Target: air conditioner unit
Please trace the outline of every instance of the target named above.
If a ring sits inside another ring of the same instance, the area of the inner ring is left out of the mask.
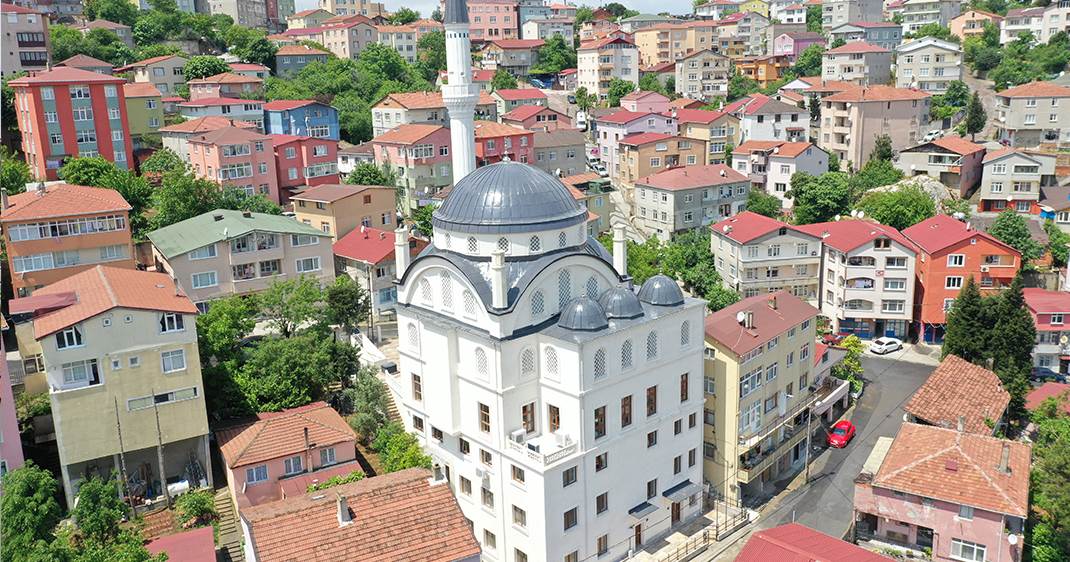
[[[489,475],[488,474],[487,472],[482,469],[478,468],[475,471],[476,478],[479,479],[487,479]]]
[[[986,265],[984,265],[980,267],[980,271],[983,273],[986,273],[990,271],[990,267]]]
[[[519,444],[525,443],[526,432],[523,428],[513,431],[510,435],[510,439],[515,442]]]
[[[816,257],[818,254],[818,252],[816,251],[811,251],[810,255],[813,257]]]

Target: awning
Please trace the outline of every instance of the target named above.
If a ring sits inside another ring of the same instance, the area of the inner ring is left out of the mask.
[[[813,408],[813,415],[820,415],[827,411],[835,402],[843,398],[847,393],[850,387],[850,382],[846,380],[842,380],[836,389],[823,399],[815,404]]]
[[[701,484],[693,483],[688,479],[666,490],[662,495],[666,498],[673,502],[680,502],[703,490]]]
[[[629,514],[636,519],[641,519],[654,512],[657,511],[657,507],[647,502],[642,502],[629,510]]]
[[[52,310],[72,305],[77,302],[77,295],[73,292],[63,292],[43,295],[38,295],[14,299],[9,302],[9,314],[20,314]]]

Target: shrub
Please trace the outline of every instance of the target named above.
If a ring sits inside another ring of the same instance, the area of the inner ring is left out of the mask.
[[[175,502],[176,517],[183,528],[201,527],[208,524],[218,516],[214,504],[214,498],[209,490],[197,490],[182,495]]]
[[[322,482],[312,484],[307,487],[306,492],[312,492],[322,490],[340,485],[359,481],[365,478],[365,474],[359,470],[355,470],[347,475],[339,475],[333,476]]]

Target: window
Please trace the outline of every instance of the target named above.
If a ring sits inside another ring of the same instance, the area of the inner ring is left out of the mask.
[[[595,457],[595,469],[597,473],[603,470],[608,467],[608,452],[603,452]]]
[[[606,512],[608,509],[608,492],[606,492],[601,494],[596,497],[596,513],[599,514]]]
[[[657,431],[652,431],[647,434],[647,448],[654,447],[657,443],[657,438],[658,436]]]
[[[183,318],[182,314],[172,313],[163,313],[160,318],[160,329],[161,333],[180,331],[184,330],[183,322]]]
[[[513,504],[512,509],[512,516],[513,524],[517,526],[522,528],[526,527],[526,511],[517,506]]]
[[[567,487],[573,484],[577,481],[577,467],[573,466],[563,471],[562,476],[562,486]]]
[[[490,432],[490,406],[480,403],[478,405],[478,412],[479,426],[481,431],[486,432]]]
[[[320,465],[323,466],[334,464],[336,461],[336,457],[335,450],[332,446],[331,448],[321,449],[320,452]]]
[[[947,267],[963,267],[965,263],[965,254],[949,254],[947,257]]]
[[[986,559],[986,546],[979,544],[959,539],[952,539],[951,544],[951,557],[958,560],[974,562],[984,562]]]
[[[565,512],[563,516],[563,522],[564,530],[566,531],[576,526],[578,522],[577,508],[575,507]]]
[[[630,395],[621,398],[620,405],[621,427],[628,427],[632,422],[632,396]]]
[[[161,352],[162,369],[164,373],[176,372],[186,369],[186,363],[183,349]]]
[[[606,376],[606,353],[604,349],[598,349],[594,356],[594,378],[600,378]]]
[[[320,257],[316,256],[297,260],[296,261],[296,268],[298,273],[302,273],[318,271],[320,270]]]
[[[459,449],[462,454],[466,455],[470,453],[470,443],[466,439],[462,438],[458,438]]]
[[[1060,325],[1064,323],[1064,313],[1052,313],[1050,319],[1050,323],[1053,325]]]
[[[97,362],[94,358],[93,360],[79,361],[62,364],[63,378],[64,384],[70,384],[86,382],[91,385],[99,384],[99,373],[97,369]]]
[[[972,520],[974,516],[974,509],[972,506],[964,505],[960,505],[959,513],[958,518],[966,520]]]
[[[490,452],[484,449],[480,449],[480,459],[483,464],[489,466],[493,466],[493,460],[492,456]]]
[[[268,477],[267,465],[260,465],[258,466],[246,469],[246,484],[254,484],[266,481]]]
[[[657,385],[646,388],[646,414],[648,417],[657,414]]]
[[[606,427],[605,406],[600,406],[594,410],[594,430],[596,439],[606,436]]]
[[[299,473],[303,471],[302,466],[302,458],[300,455],[292,457],[284,459],[284,475],[291,475]]]
[[[58,349],[64,349],[74,347],[81,347],[83,344],[82,336],[78,326],[74,326],[61,331],[56,334],[57,346]]]
[[[412,393],[413,399],[418,401],[422,401],[422,380],[420,376],[416,374],[411,374],[412,382]]]
[[[319,236],[304,234],[295,234],[291,236],[291,246],[296,247],[319,244]]]
[[[686,402],[689,397],[689,374],[685,373],[680,376],[680,402]]]
[[[963,285],[963,277],[959,276],[949,276],[945,278],[945,289],[961,289]]]
[[[216,247],[214,243],[206,246],[193,250],[188,253],[188,259],[192,261],[217,257]]]
[[[646,486],[647,492],[647,499],[653,499],[657,494],[657,478],[652,480],[648,481]]]
[[[621,368],[622,370],[630,368],[633,364],[632,355],[632,345],[631,340],[627,340],[622,344],[621,353]]]
[[[647,360],[651,360],[657,357],[658,349],[658,339],[657,332],[652,331],[647,335],[646,346],[646,356]]]
[[[490,531],[485,529],[484,532],[484,545],[487,549],[492,550],[496,549],[496,538],[495,534]],[[484,489],[484,495],[488,492]]]
[[[483,505],[490,508],[494,508],[494,497],[493,492],[485,488],[481,488],[481,497]]]

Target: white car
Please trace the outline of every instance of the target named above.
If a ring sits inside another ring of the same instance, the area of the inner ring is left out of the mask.
[[[873,353],[883,355],[895,351],[901,350],[904,347],[902,341],[898,339],[889,337],[882,337],[874,340],[870,343],[869,350]]]

